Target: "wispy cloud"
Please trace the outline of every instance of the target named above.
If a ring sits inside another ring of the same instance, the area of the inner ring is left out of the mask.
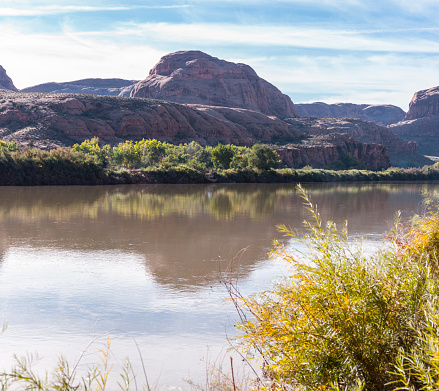
[[[17,87],[21,88],[52,81],[68,81],[91,77],[104,78],[144,79],[149,71],[166,52],[156,49],[145,44],[141,45],[133,44],[117,44],[107,40],[87,38],[83,37],[79,39],[73,35],[64,34],[60,35],[25,33],[9,25],[0,24],[0,53],[2,53],[0,64],[5,68]]]
[[[63,5],[36,6],[24,7],[0,7],[0,16],[31,16],[52,15],[69,13],[84,12],[116,11],[123,11],[141,9],[163,9],[186,8],[192,7],[187,4],[181,4],[179,5],[163,5],[141,6],[104,6],[100,7],[94,6],[85,6]]]
[[[313,49],[383,52],[422,53],[439,53],[439,46],[435,41],[424,38],[414,38],[409,35],[410,31],[402,29],[394,30],[374,30],[368,31],[324,29],[302,26],[245,25],[205,24],[185,24],[149,23],[147,24],[126,24],[115,31],[107,32],[84,32],[79,34],[92,34],[101,35],[110,34],[114,36],[146,37],[163,42],[171,42],[184,44],[201,45],[209,44],[248,45],[290,47]],[[439,32],[439,28],[429,28],[430,32]],[[379,33],[379,37],[374,36]]]

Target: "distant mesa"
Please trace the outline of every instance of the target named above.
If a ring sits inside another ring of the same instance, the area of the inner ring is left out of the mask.
[[[5,89],[13,91],[18,91],[16,87],[14,85],[12,80],[7,74],[5,69],[0,65],[0,89]]]
[[[328,104],[321,102],[315,102],[313,103],[295,104],[297,112],[300,117],[333,118],[352,118],[375,122],[377,124],[383,126],[387,126],[403,120],[406,114],[401,108],[393,105],[372,105],[364,104],[342,103]]]
[[[290,98],[273,85],[258,76],[250,66],[244,64],[230,62],[213,57],[201,51],[180,51],[163,56],[150,72],[146,79],[137,83],[131,93],[131,97],[136,97],[158,99],[186,104],[196,104],[249,109],[281,118],[290,118],[298,116],[293,103]]]
[[[37,85],[20,90],[20,92],[32,92],[55,93],[74,93],[96,95],[125,96],[129,97],[132,89],[137,81],[135,80],[128,80],[116,78],[107,79],[95,78],[90,78],[67,82],[51,82]]]

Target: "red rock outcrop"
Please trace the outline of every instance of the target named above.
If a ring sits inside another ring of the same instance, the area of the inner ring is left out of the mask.
[[[243,64],[238,64],[218,59],[200,51],[180,51],[163,56],[151,71],[146,79],[137,83],[131,93],[131,97],[137,97],[159,99],[180,103],[244,108],[283,118],[297,116],[296,110],[291,99],[274,86],[258,76],[250,66]]]
[[[18,91],[14,85],[11,78],[7,75],[6,71],[0,64],[0,89],[5,89],[14,91]]]
[[[429,89],[419,91],[415,93],[410,103],[408,111],[403,121],[413,120],[430,116],[439,116],[439,87],[434,87]]]
[[[362,104],[342,103],[328,104],[321,102],[313,102],[315,103],[295,104],[297,112],[300,117],[333,118],[351,118],[374,122],[379,125],[386,126],[399,122],[404,118],[405,112],[399,107],[391,105],[372,105]]]
[[[371,143],[362,143],[345,134],[329,134],[327,135],[317,136],[309,140],[305,140],[295,145],[290,145],[283,147],[277,147],[276,149],[282,162],[289,167],[298,168],[306,166],[327,168],[336,162],[344,158],[345,154],[349,154],[365,164],[366,168],[372,170],[380,170],[390,167],[390,159],[387,153],[387,148],[382,145]]]
[[[152,138],[175,143],[197,141],[202,144],[231,143],[241,145],[250,145],[262,141],[270,143],[280,140],[287,141],[303,137],[303,133],[299,131],[292,125],[280,120],[276,117],[245,109],[236,109],[221,107],[193,106],[155,100],[71,94],[17,93],[0,91],[0,99],[4,102],[0,111],[0,139],[15,140],[22,144],[32,143],[41,146],[71,145],[78,141],[97,136],[104,142],[115,143],[130,139]]]
[[[439,156],[439,87],[434,87],[429,89],[416,92],[411,100],[408,112],[404,120],[396,124],[391,125],[390,129],[401,138],[405,140],[412,140],[418,143],[420,152],[425,155],[435,156]]]

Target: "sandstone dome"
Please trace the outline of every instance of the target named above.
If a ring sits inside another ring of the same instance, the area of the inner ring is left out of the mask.
[[[131,97],[137,97],[159,99],[186,104],[198,104],[216,106],[243,108],[259,111],[265,114],[285,118],[297,117],[296,109],[290,98],[273,85],[258,76],[256,72],[248,65],[230,62],[216,58],[200,51],[179,51],[163,56],[150,72],[148,77],[136,84],[131,93]]]

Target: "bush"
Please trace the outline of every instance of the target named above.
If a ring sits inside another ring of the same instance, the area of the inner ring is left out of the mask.
[[[280,162],[278,153],[267,145],[260,144],[256,144],[252,146],[248,159],[250,166],[251,166],[259,170],[268,170],[272,168],[276,168]]]
[[[225,169],[229,169],[232,161],[238,151],[237,147],[233,145],[229,144],[225,145],[219,144],[214,148],[212,149],[211,154],[212,158],[212,162],[215,168]]]
[[[437,360],[439,348],[438,311],[439,278],[435,267],[431,267],[422,252],[413,257],[406,247],[394,246],[392,250],[380,252],[368,258],[360,250],[348,242],[346,226],[340,232],[331,221],[325,227],[312,203],[300,187],[312,219],[304,224],[308,232],[302,236],[283,226],[279,227],[283,233],[307,246],[308,250],[301,253],[278,244],[273,253],[282,257],[291,267],[290,276],[274,283],[271,290],[243,298],[234,287],[229,285],[229,292],[237,305],[242,321],[238,326],[242,333],[242,347],[245,353],[258,356],[261,360],[267,389],[342,390],[392,390],[401,389],[414,390],[439,389],[439,365]],[[426,388],[430,381],[434,388]],[[434,218],[439,221],[437,210]]]

